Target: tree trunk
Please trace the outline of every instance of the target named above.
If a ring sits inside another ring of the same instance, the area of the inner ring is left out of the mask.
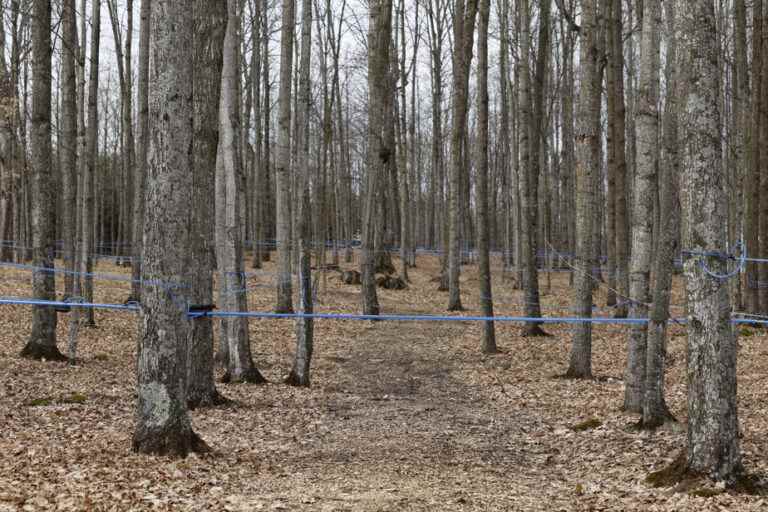
[[[98,118],[99,64],[101,1],[92,2],[90,54],[90,72],[88,88],[88,116],[86,134],[86,163],[82,180],[83,205],[81,228],[82,232],[81,257],[81,269],[84,281],[84,297],[86,301],[93,302],[93,268],[95,211],[95,182],[98,147]],[[87,326],[95,327],[94,308],[87,308],[85,312]]]
[[[309,314],[313,313],[313,302],[309,239],[310,216],[309,185],[310,174],[309,118],[311,103],[310,79],[312,8],[311,0],[302,0],[302,32],[299,71],[299,81],[297,123],[297,143],[299,144],[297,156],[297,178],[296,183],[299,200],[297,207],[297,249],[299,253],[299,313]],[[313,348],[313,318],[299,317],[295,321],[296,349],[293,367],[285,383],[296,386],[310,387],[310,367]],[[325,248],[325,236],[320,236],[321,250]]]
[[[245,278],[241,230],[240,187],[241,166],[239,145],[240,129],[238,82],[240,78],[237,46],[239,42],[240,19],[238,13],[238,0],[227,0],[228,21],[224,40],[219,109],[219,136],[217,153],[215,186],[216,192],[215,210],[216,224],[216,257],[219,279],[219,306],[223,311],[236,312],[247,312],[247,282]],[[227,346],[228,355],[224,382],[236,382],[262,383],[266,381],[252,362],[247,317],[227,316],[220,319],[220,343]]]
[[[650,311],[647,338],[647,351],[645,381],[645,393],[643,405],[641,425],[645,428],[655,428],[673,419],[664,399],[665,382],[666,336],[674,260],[678,252],[679,208],[678,192],[679,170],[677,116],[680,109],[677,100],[677,63],[674,12],[674,4],[669,1],[666,5],[667,45],[665,77],[667,88],[663,124],[663,137],[664,163],[659,166],[660,218],[665,220],[667,224],[662,228],[658,249],[655,253],[653,265],[654,282],[653,297],[653,304]]]
[[[392,0],[372,0],[369,9],[368,56],[368,85],[369,89],[367,145],[366,162],[365,198],[361,252],[362,296],[363,313],[367,315],[379,315],[379,306],[375,280],[375,270],[376,250],[381,248],[381,244],[376,244],[377,233],[375,216],[377,215],[379,200],[378,188],[384,180],[390,158],[394,158],[392,147],[388,143],[386,124],[393,121],[387,114],[387,95],[391,92],[384,84],[388,84],[389,52],[392,29]]]
[[[763,109],[761,96],[762,84],[762,72],[763,60],[761,48],[762,44],[762,0],[753,0],[753,11],[752,70],[753,78],[751,100],[751,123],[749,151],[749,165],[745,181],[746,216],[744,229],[745,235],[746,250],[752,254],[760,254],[759,237],[760,179],[761,170],[760,163],[760,136],[761,118],[759,113]],[[757,314],[761,313],[759,296],[760,270],[766,266],[759,267],[757,262],[749,261],[746,267],[746,297],[747,307],[750,313]]]
[[[688,433],[687,470],[719,480],[731,481],[742,469],[739,442],[736,387],[736,343],[730,323],[730,305],[727,280],[717,278],[706,272],[724,274],[727,270],[727,261],[719,257],[692,255],[684,263],[688,309]],[[685,145],[680,152],[688,157],[683,167],[682,184],[683,223],[684,229],[683,246],[691,251],[724,252],[726,248],[726,203],[720,145],[721,123],[718,109],[720,84],[717,72],[717,30],[712,2],[708,0],[677,0],[676,7],[679,23],[677,31],[683,65],[679,66],[682,90],[681,140]]]
[[[266,196],[264,189],[265,181],[263,174],[264,162],[262,150],[263,139],[262,124],[261,89],[262,46],[260,42],[261,37],[261,4],[259,0],[251,0],[251,10],[252,52],[251,63],[253,106],[253,120],[255,136],[254,147],[253,175],[255,188],[253,192],[252,214],[253,232],[253,249],[252,268],[262,268],[265,233],[265,217],[266,205],[264,204]]]
[[[592,239],[593,231],[592,226],[595,201],[594,175],[598,172],[599,163],[594,160],[593,147],[599,139],[599,100],[595,102],[595,97],[599,98],[599,92],[594,91],[594,77],[597,73],[597,27],[596,20],[597,12],[594,0],[582,0],[582,21],[580,35],[583,43],[579,66],[579,82],[578,113],[575,131],[576,153],[575,179],[576,183],[576,227],[575,288],[572,309],[576,317],[587,318],[592,317],[592,297],[593,285],[591,270],[594,260]],[[570,364],[566,376],[573,378],[591,378],[591,340],[592,326],[590,322],[575,324],[570,357]]]
[[[488,173],[488,68],[488,32],[490,4],[490,0],[480,0],[478,38],[478,81],[477,124],[477,164],[478,180],[477,184],[478,226],[478,245],[480,296],[483,316],[490,317],[494,316],[489,249]],[[494,324],[492,321],[485,321],[482,339],[482,352],[488,354],[497,352]]]
[[[35,149],[32,153],[32,225],[34,266],[52,270],[33,272],[32,281],[33,297],[38,300],[55,300],[54,266],[55,244],[55,227],[53,218],[55,199],[52,181],[51,160],[51,0],[33,0],[32,29],[33,87],[31,129],[31,144]],[[67,358],[56,347],[56,312],[52,307],[33,307],[31,336],[20,355],[28,358],[63,361]]]
[[[278,119],[278,135],[276,164],[277,198],[276,206],[277,216],[277,250],[278,254],[277,299],[275,313],[289,313],[293,311],[292,298],[291,219],[291,81],[294,46],[295,0],[282,0],[281,54],[280,59],[280,87],[278,101],[279,114]]]
[[[530,51],[529,35],[530,25],[530,8],[527,0],[523,0],[520,5],[521,11],[521,51],[520,104],[523,127],[521,131],[520,153],[521,161],[521,208],[522,218],[521,229],[522,261],[525,317],[534,318],[541,317],[537,264],[538,186],[538,178],[542,171],[541,142],[544,110],[543,93],[549,50],[549,32],[550,2],[546,0],[542,1],[539,25],[539,41],[535,75],[535,88],[531,97],[530,68],[528,64]],[[547,335],[536,322],[527,322],[523,330],[523,336],[538,336]]]
[[[142,268],[142,300],[137,369],[137,390],[138,398],[135,430],[133,436],[133,450],[142,453],[183,457],[191,451],[203,451],[208,447],[193,431],[187,410],[186,395],[186,361],[191,322],[187,316],[188,290],[184,285],[190,277],[190,216],[193,172],[192,144],[193,140],[193,12],[186,3],[173,0],[153,0],[151,14],[153,77],[150,92],[150,115],[152,131],[146,201],[147,213],[144,226],[145,256]]]
[[[148,153],[149,145],[148,87],[149,73],[149,45],[151,0],[142,0],[140,15],[140,31],[139,54],[138,85],[137,103],[138,107],[138,146],[136,154],[134,185],[132,249],[132,290],[131,294],[134,300],[139,301],[141,288],[140,282],[143,248],[143,226]]]
[[[745,178],[748,172],[748,151],[750,140],[749,113],[749,78],[747,60],[747,44],[746,11],[744,0],[734,0],[734,40],[733,57],[735,64],[733,68],[734,74],[734,81],[732,99],[734,121],[733,148],[734,157],[732,194],[732,210],[729,233],[729,243],[733,248],[744,239],[744,206],[745,192],[744,188]],[[732,294],[735,308],[740,311],[744,311],[743,284],[740,277],[733,280]]]
[[[632,215],[632,243],[630,269],[630,314],[632,318],[646,318],[648,314],[650,274],[653,251],[653,222],[654,212],[653,201],[657,193],[656,182],[657,155],[659,122],[658,102],[659,93],[660,43],[661,11],[658,0],[644,0],[644,7],[641,52],[640,77],[636,118],[637,134],[637,156]],[[624,411],[642,413],[646,370],[647,324],[633,324],[630,331],[625,382]]]
[[[213,270],[215,266],[214,228],[215,210],[214,206],[219,104],[220,97],[223,43],[227,24],[226,0],[196,0],[194,8],[194,43],[193,106],[194,110],[193,201],[191,240],[192,252],[190,277],[191,281],[191,301],[198,305],[213,304]],[[190,341],[188,365],[187,402],[191,409],[222,404],[227,401],[215,388],[213,350],[214,343],[213,320],[209,317],[199,317],[193,320]]]
[[[62,7],[63,38],[62,43],[62,77],[61,81],[62,97],[62,118],[60,142],[63,203],[62,236],[64,243],[64,260],[67,273],[64,278],[65,286],[65,296],[72,296],[74,287],[75,253],[77,214],[76,209],[77,195],[77,103],[76,76],[77,28],[76,13],[74,0],[65,0]],[[0,232],[0,237],[5,233]]]
[[[452,110],[450,177],[449,184],[449,255],[448,261],[449,293],[448,311],[463,311],[460,294],[460,279],[462,224],[461,220],[465,213],[463,195],[465,176],[465,153],[467,149],[462,147],[467,127],[469,77],[471,65],[474,29],[478,8],[478,0],[470,0],[465,4],[465,0],[456,0],[454,10],[454,43]],[[464,226],[464,235],[469,230]]]

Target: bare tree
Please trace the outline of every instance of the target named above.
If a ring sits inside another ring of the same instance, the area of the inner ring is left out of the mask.
[[[726,251],[726,217],[727,207],[720,145],[721,123],[719,110],[720,82],[717,68],[711,64],[717,61],[717,28],[712,0],[677,0],[676,5],[681,64],[682,110],[680,139],[686,158],[683,167],[681,196],[683,208],[683,247],[695,253],[684,262],[688,311],[688,436],[686,465],[688,470],[718,480],[732,481],[742,468],[739,438],[736,387],[736,342],[730,324],[730,304],[727,280],[712,276],[727,272],[727,263],[723,258],[702,254]]]
[[[76,267],[75,246],[77,227],[77,114],[76,70],[77,34],[77,26],[75,5],[74,0],[64,0],[62,7],[62,16],[63,34],[61,48],[62,64],[61,95],[61,118],[62,122],[59,149],[61,156],[61,164],[62,186],[64,199],[63,206],[62,232],[64,243],[64,257],[67,274],[65,274],[65,295],[70,296],[74,294],[74,271]]]
[[[659,0],[644,0],[644,7],[641,50],[640,77],[636,118],[637,134],[637,157],[633,199],[632,230],[632,243],[630,267],[630,314],[632,318],[647,318],[650,300],[650,274],[653,251],[653,225],[654,199],[657,193],[656,181],[657,155],[659,124],[658,101],[659,97],[660,41],[661,13]],[[624,411],[642,413],[646,368],[647,324],[633,324],[630,331],[625,382]]]
[[[460,293],[461,239],[462,234],[463,198],[462,191],[465,179],[464,174],[469,172],[465,167],[466,151],[464,144],[467,124],[469,77],[471,65],[475,24],[478,8],[478,0],[470,0],[465,4],[465,0],[456,0],[454,7],[454,32],[453,77],[451,142],[450,176],[449,183],[449,256],[448,260],[449,290],[448,310],[453,311],[463,310]]]
[[[575,186],[576,190],[576,257],[575,288],[572,308],[575,316],[589,319],[592,315],[592,297],[593,285],[591,272],[594,261],[592,238],[593,213],[595,206],[595,196],[594,177],[599,167],[592,147],[599,142],[599,105],[600,91],[596,91],[597,61],[598,56],[597,41],[598,32],[596,0],[582,0],[582,21],[580,31],[582,42],[579,66],[579,81],[578,112],[575,132],[576,148]],[[569,366],[566,376],[574,378],[591,378],[591,342],[592,326],[590,322],[575,324]]]
[[[392,0],[373,0],[369,6],[368,56],[368,119],[365,190],[365,204],[363,210],[361,259],[362,289],[361,287],[363,313],[369,315],[379,315],[379,307],[375,279],[375,269],[376,251],[382,247],[376,244],[376,225],[375,218],[377,214],[379,189],[386,175],[390,159],[394,157],[394,150],[387,135],[387,124],[392,124],[392,119],[388,116],[387,97],[390,93],[389,88],[383,85],[389,83],[390,43],[392,32]]]
[[[33,93],[32,97],[31,142],[35,149],[32,153],[32,225],[34,266],[38,269],[33,273],[32,284],[34,298],[40,300],[55,300],[54,264],[55,232],[53,219],[54,193],[52,181],[51,150],[51,0],[34,0],[32,6],[32,27]],[[20,355],[28,358],[63,361],[67,358],[56,347],[56,312],[52,307],[36,306],[33,310],[31,335]]]
[[[764,64],[764,59],[762,55],[763,26],[763,0],[753,0],[752,60],[752,85],[750,127],[749,161],[744,186],[745,192],[746,214],[744,231],[746,247],[749,252],[758,253],[760,249],[759,240],[760,176],[761,171],[760,152],[760,142],[761,120],[760,113],[764,108],[762,100],[762,68]],[[761,277],[758,262],[751,261],[746,264],[746,304],[749,311],[754,314],[760,314],[759,281]]]
[[[653,303],[649,313],[645,370],[644,396],[641,425],[645,428],[655,428],[673,419],[664,399],[665,383],[666,337],[672,282],[673,261],[678,251],[679,216],[678,181],[680,170],[678,148],[678,123],[679,105],[677,101],[677,43],[675,35],[675,15],[673,2],[667,2],[665,6],[666,18],[666,57],[665,78],[667,86],[667,92],[664,111],[662,140],[665,160],[659,166],[660,217],[668,222],[662,229],[657,251],[654,256],[653,271],[655,277],[653,287]]]
[[[302,0],[302,30],[299,72],[299,81],[296,141],[298,145],[296,186],[299,197],[297,204],[297,221],[296,246],[299,253],[299,312],[310,315],[313,311],[312,281],[310,263],[309,232],[310,220],[309,183],[310,173],[309,154],[310,150],[309,139],[309,120],[311,96],[310,71],[312,32],[312,0]],[[313,318],[304,316],[297,318],[295,326],[296,340],[296,351],[293,366],[286,382],[291,385],[308,387],[310,383],[310,366],[313,349]],[[323,251],[325,244],[325,236],[320,241]]]
[[[480,298],[483,316],[493,317],[493,303],[489,251],[488,170],[488,117],[489,113],[488,84],[488,29],[490,13],[490,0],[480,0],[479,12],[478,45],[478,94],[477,107],[478,123],[477,127],[478,133],[477,163],[478,179],[477,199],[478,203],[478,242],[479,264]],[[493,353],[497,351],[494,325],[493,321],[485,321],[482,340],[482,352],[487,353]]]
[[[194,11],[194,127],[193,195],[195,207],[192,213],[191,243],[193,255],[190,262],[191,300],[198,305],[210,305],[213,301],[213,271],[216,266],[214,244],[215,208],[212,200],[215,196],[216,161],[218,144],[218,124],[223,45],[227,22],[227,9],[226,0],[196,0]],[[214,377],[213,347],[214,343],[213,322],[210,317],[199,317],[193,321],[189,347],[187,401],[190,408],[218,405],[227,400],[216,389]]]
[[[219,276],[219,304],[227,311],[247,311],[247,283],[245,277],[241,230],[241,196],[239,192],[241,171],[240,132],[239,70],[237,46],[239,42],[240,18],[238,12],[238,0],[227,0],[228,21],[224,40],[219,109],[219,134],[216,164],[216,258]],[[227,316],[220,320],[220,342],[227,345],[226,373],[224,378],[225,382],[238,382],[261,383],[265,380],[253,363],[248,330],[248,319],[241,316]]]
[[[85,133],[85,166],[80,168],[83,173],[81,177],[82,209],[80,227],[81,232],[80,247],[81,272],[84,280],[84,297],[88,302],[93,302],[93,272],[95,209],[95,180],[98,146],[98,126],[99,58],[101,14],[101,0],[92,1],[91,24],[90,61],[88,88],[88,102],[87,125]],[[89,308],[85,311],[87,325],[95,327],[94,308]]]
[[[278,95],[278,134],[276,164],[277,196],[276,208],[277,214],[277,249],[278,255],[277,300],[275,311],[279,313],[289,313],[293,311],[292,282],[291,233],[291,79],[293,64],[295,12],[295,0],[282,0],[281,54],[280,59],[280,87]]]
[[[208,447],[192,430],[186,402],[187,345],[191,327],[186,311],[188,300],[186,284],[189,277],[190,214],[193,172],[192,144],[193,140],[193,11],[186,3],[175,0],[153,0],[151,13],[152,43],[152,75],[149,100],[152,135],[146,194],[147,213],[144,224],[145,256],[142,268],[142,300],[137,369],[137,390],[138,398],[135,430],[132,443],[135,452],[185,457],[190,451],[203,451]]]

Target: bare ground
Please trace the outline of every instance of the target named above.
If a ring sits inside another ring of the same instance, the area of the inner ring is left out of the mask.
[[[134,455],[130,450],[134,401],[135,315],[98,310],[96,329],[82,329],[80,366],[33,362],[17,357],[29,332],[29,309],[0,306],[0,510],[316,510],[320,511],[417,510],[760,510],[768,508],[768,498],[725,493],[706,498],[645,485],[646,474],[670,462],[685,442],[684,427],[651,433],[635,431],[636,417],[620,412],[626,329],[618,326],[596,326],[594,344],[595,381],[572,381],[555,378],[566,370],[570,339],[568,326],[547,326],[550,338],[522,338],[519,325],[497,324],[499,355],[485,356],[479,352],[479,323],[413,323],[317,321],[312,389],[297,389],[279,384],[290,368],[293,345],[291,321],[251,320],[254,359],[272,383],[264,386],[219,385],[223,393],[236,401],[234,406],[193,412],[194,429],[215,449],[214,453],[178,461]],[[765,334],[749,332],[741,338],[739,369],[740,417],[747,470],[762,475],[768,468],[764,376],[768,367]],[[424,257],[410,274],[414,282],[408,290],[380,293],[384,313],[443,313],[446,295],[435,291],[436,262]],[[668,400],[676,417],[685,420],[684,332],[675,325],[669,345]],[[317,310],[354,312],[358,309],[358,288],[346,286],[330,276]],[[569,315],[567,274],[554,274],[551,289],[543,298],[547,315]],[[268,265],[264,274],[251,278],[251,309],[267,311],[274,297]],[[520,314],[521,295],[500,279],[494,281],[498,314]],[[3,270],[2,295],[28,296],[28,282],[23,273]],[[479,313],[475,267],[464,268],[463,299],[471,314]],[[127,283],[97,282],[97,300],[122,301],[127,295]],[[126,272],[103,263],[101,271]],[[593,428],[574,431],[589,419]],[[61,321],[60,340],[65,340],[65,321]]]

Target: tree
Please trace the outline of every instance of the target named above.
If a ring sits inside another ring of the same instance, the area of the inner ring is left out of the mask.
[[[227,22],[227,9],[226,0],[196,0],[194,8],[194,142],[193,182],[192,189],[195,207],[192,213],[192,244],[191,299],[194,304],[204,305],[213,303],[213,271],[215,267],[215,250],[213,246],[215,218],[214,204],[211,200],[215,195],[216,160],[219,137],[218,124],[223,45]],[[213,322],[210,317],[199,317],[193,321],[189,347],[187,401],[190,408],[218,405],[227,401],[216,389],[214,377],[213,347],[214,343]]]
[[[278,254],[277,301],[275,311],[279,313],[289,313],[293,311],[292,284],[291,233],[291,81],[294,46],[295,0],[282,0],[281,53],[280,58],[280,88],[278,94],[278,134],[276,164],[277,196],[276,208],[277,214],[277,250]]]
[[[219,130],[215,185],[216,193],[216,247],[219,278],[219,304],[226,311],[247,311],[247,294],[241,233],[240,196],[239,190],[242,163],[240,156],[240,109],[238,52],[240,23],[237,0],[227,0],[227,22],[224,40],[218,122]],[[222,346],[226,343],[226,365],[225,382],[263,383],[265,380],[253,363],[248,330],[248,319],[241,316],[227,316],[220,320],[220,338]]]
[[[530,7],[527,0],[523,0],[520,5],[521,29],[520,104],[520,111],[523,123],[520,140],[520,165],[521,211],[523,221],[520,225],[520,238],[522,257],[522,284],[524,291],[525,317],[541,317],[537,263],[537,242],[536,233],[538,221],[538,178],[542,171],[540,152],[543,120],[543,91],[549,51],[549,35],[550,1],[544,0],[540,1],[539,41],[535,73],[535,89],[531,89],[530,52],[529,32],[530,28]],[[523,336],[537,336],[546,335],[537,322],[526,322]]]
[[[185,2],[178,0],[153,0],[151,9],[152,75],[150,86],[150,124],[152,132],[146,194],[147,215],[144,220],[144,260],[142,268],[142,303],[137,362],[137,406],[136,423],[132,444],[135,452],[185,457],[190,451],[203,451],[208,447],[192,430],[186,402],[187,342],[191,327],[186,311],[188,292],[185,285],[188,281],[190,268],[190,203],[193,173],[193,11]]]
[[[62,7],[62,15],[63,35],[61,49],[62,62],[61,99],[61,118],[62,122],[59,149],[61,156],[62,193],[64,197],[62,227],[65,265],[68,272],[65,276],[65,295],[73,295],[75,277],[74,273],[76,266],[75,245],[77,226],[77,213],[76,209],[77,199],[77,106],[76,75],[77,29],[76,13],[74,0],[64,0]]]
[[[624,70],[624,52],[622,22],[622,0],[609,0],[612,6],[607,33],[609,38],[607,45],[609,49],[606,76],[608,115],[608,159],[609,187],[607,200],[609,204],[608,212],[613,211],[612,226],[610,214],[608,219],[609,225],[608,232],[613,231],[613,236],[609,236],[607,242],[609,258],[613,252],[613,265],[608,267],[615,272],[609,282],[614,284],[617,292],[614,317],[619,318],[626,317],[628,308],[627,299],[629,292],[628,269],[629,234],[627,203],[627,168],[625,144],[626,127],[625,122]]]
[[[478,45],[478,103],[477,107],[478,123],[478,147],[477,151],[478,183],[477,197],[478,205],[478,241],[479,263],[480,298],[483,316],[493,317],[493,305],[491,275],[489,255],[489,234],[488,187],[488,119],[489,111],[488,100],[488,31],[490,4],[490,0],[480,0],[479,12]],[[482,340],[482,352],[487,353],[493,353],[497,352],[495,337],[494,323],[490,321],[485,321]]]
[[[132,52],[133,32],[133,0],[126,0],[126,29],[125,46],[123,51],[122,37],[117,10],[116,0],[107,0],[116,52],[116,58],[121,99],[120,106],[121,110],[122,156],[122,171],[125,199],[120,201],[121,214],[119,231],[120,235],[117,248],[121,257],[126,253],[125,246],[132,247],[125,241],[133,238],[132,217],[129,213],[129,207],[133,208],[133,199],[135,156],[133,122]]]
[[[387,135],[387,123],[392,123],[387,105],[390,89],[382,84],[389,84],[390,44],[392,32],[392,0],[375,0],[370,2],[369,11],[368,54],[368,118],[365,193],[365,205],[363,210],[361,258],[361,272],[363,313],[367,315],[379,315],[379,307],[375,279],[375,270],[376,250],[382,248],[376,244],[376,233],[375,216],[377,216],[379,188],[384,180],[390,159],[394,157],[394,150]]]
[[[683,166],[681,193],[683,212],[683,248],[693,252],[684,262],[688,311],[688,353],[687,357],[688,395],[688,426],[686,466],[689,471],[708,476],[716,480],[731,481],[742,469],[739,439],[736,387],[736,341],[730,325],[730,306],[728,282],[711,274],[726,274],[728,261],[718,256],[704,255],[726,250],[726,219],[727,205],[724,190],[724,175],[721,156],[720,82],[717,67],[713,66],[718,57],[717,36],[718,32],[712,0],[676,0],[676,11],[679,22],[677,34],[682,65],[678,66],[682,86],[680,135],[681,153],[687,157]]]
[[[575,177],[576,183],[576,241],[575,286],[572,309],[576,317],[587,318],[592,317],[592,295],[593,285],[591,271],[594,261],[592,238],[593,213],[595,206],[594,176],[598,168],[593,147],[599,140],[599,105],[600,91],[596,90],[597,62],[597,12],[594,0],[582,0],[582,22],[580,32],[582,43],[579,66],[579,83],[578,112],[575,134],[576,145],[575,149],[576,157]],[[575,324],[569,367],[566,376],[573,378],[591,378],[591,323],[586,322]]]
[[[85,154],[84,159],[85,165],[81,167],[81,178],[82,207],[80,227],[81,232],[80,245],[81,274],[84,281],[84,297],[86,301],[93,302],[93,269],[95,210],[95,178],[97,161],[99,125],[98,104],[99,80],[99,58],[101,14],[101,0],[92,1],[91,24],[90,61],[88,88],[88,102],[87,125],[85,132]],[[95,326],[94,309],[89,307],[86,311],[86,325]]]
[[[149,56],[149,48],[151,0],[142,0],[140,14],[140,30],[137,103],[138,111],[138,144],[136,152],[134,186],[133,212],[132,257],[132,296],[136,301],[140,300],[141,285],[140,280],[143,249],[143,226],[147,162],[149,145],[148,102]]]
[[[751,135],[748,149],[749,153],[748,166],[744,184],[745,196],[745,223],[744,232],[747,251],[753,253],[758,253],[760,249],[759,240],[760,178],[761,169],[760,156],[760,139],[761,121],[760,112],[763,108],[762,103],[762,74],[761,70],[763,65],[762,48],[762,16],[763,4],[762,0],[753,0],[752,60],[752,84],[750,129]],[[750,260],[747,264],[746,273],[746,305],[749,311],[754,314],[760,314],[759,282],[760,276],[758,263]]]
[[[659,96],[660,42],[661,11],[659,0],[644,0],[644,8],[641,49],[640,77],[636,118],[637,134],[637,157],[633,199],[632,226],[632,243],[630,267],[630,317],[635,318],[646,318],[648,314],[650,274],[653,251],[653,225],[654,199],[657,193],[656,181],[657,155],[659,124],[658,100]],[[647,324],[632,324],[630,332],[625,383],[624,411],[642,413],[646,370]]]
[[[35,149],[32,153],[32,213],[33,263],[36,268],[32,280],[33,296],[39,300],[55,300],[54,264],[55,238],[53,217],[54,193],[52,180],[51,151],[51,0],[34,0],[32,22],[33,92],[32,96],[31,143]],[[56,347],[56,312],[52,307],[36,306],[33,310],[31,335],[20,355],[29,358],[62,361],[67,359]]]
[[[462,193],[464,178],[463,174],[469,172],[465,168],[465,162],[467,149],[464,142],[467,124],[469,77],[471,65],[475,21],[478,9],[478,0],[470,0],[465,4],[465,0],[456,0],[454,8],[454,37],[452,110],[450,175],[449,184],[449,256],[448,260],[449,292],[448,311],[463,311],[460,294],[461,236],[461,219],[464,213],[462,209],[464,205]]]
[[[312,292],[312,280],[310,264],[309,230],[310,224],[309,179],[311,174],[309,167],[310,148],[309,141],[309,120],[311,97],[310,78],[312,10],[312,0],[302,0],[302,30],[299,73],[299,81],[296,140],[299,145],[297,155],[297,194],[298,192],[296,247],[299,252],[299,312],[310,315],[313,311]],[[309,317],[298,317],[295,324],[296,342],[296,351],[292,369],[285,382],[291,385],[306,387],[310,386],[310,366],[313,349],[313,319]],[[324,251],[325,236],[320,241]]]
[[[674,419],[667,407],[664,396],[665,385],[666,347],[666,329],[669,318],[669,307],[671,291],[673,263],[678,252],[679,204],[677,191],[680,167],[677,143],[678,131],[677,117],[679,110],[677,99],[677,43],[675,35],[675,19],[674,4],[667,1],[665,11],[667,16],[666,44],[667,48],[665,75],[667,90],[664,113],[662,142],[664,153],[664,159],[659,168],[660,217],[667,220],[667,224],[662,229],[658,246],[653,263],[654,282],[653,287],[653,303],[650,309],[647,336],[644,395],[641,425],[645,428],[655,428],[666,422]]]

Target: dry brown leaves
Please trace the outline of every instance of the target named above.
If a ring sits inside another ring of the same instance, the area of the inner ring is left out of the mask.
[[[479,353],[479,323],[389,323],[317,321],[312,390],[295,389],[279,384],[290,368],[294,339],[291,321],[252,320],[250,324],[255,360],[273,383],[265,386],[219,385],[224,394],[237,401],[235,406],[193,412],[194,429],[216,450],[213,454],[179,461],[133,455],[130,450],[134,401],[135,318],[132,314],[97,311],[98,329],[82,329],[80,366],[25,361],[17,356],[29,332],[29,308],[2,306],[0,318],[0,511],[11,510],[468,510],[764,510],[763,498],[722,494],[708,499],[646,486],[646,473],[670,461],[684,442],[684,431],[638,432],[631,427],[638,419],[620,412],[626,331],[617,325],[595,327],[594,368],[600,380],[584,382],[552,378],[566,369],[570,335],[567,326],[546,326],[553,338],[521,338],[518,325],[497,324],[500,355],[484,356]],[[768,350],[763,332],[741,339],[739,375],[740,416],[746,465],[751,472],[766,473],[768,447],[763,386]],[[447,296],[436,291],[437,262],[421,256],[408,291],[379,291],[384,313],[442,313]],[[676,417],[685,418],[684,338],[679,327],[672,327],[667,398]],[[328,275],[318,311],[357,312],[359,288],[342,285],[333,273]],[[548,315],[568,315],[569,292],[566,274],[555,274],[543,300]],[[269,275],[252,277],[251,309],[269,311],[274,296]],[[497,314],[520,314],[521,293],[496,280]],[[466,267],[463,300],[472,315],[480,313],[475,267]],[[28,296],[29,285],[24,273],[3,272],[2,295]],[[97,301],[123,301],[128,295],[127,283],[97,282]],[[573,429],[574,425],[594,419],[593,428]],[[102,263],[99,271],[126,272]],[[60,340],[65,340],[66,321],[59,327]]]

